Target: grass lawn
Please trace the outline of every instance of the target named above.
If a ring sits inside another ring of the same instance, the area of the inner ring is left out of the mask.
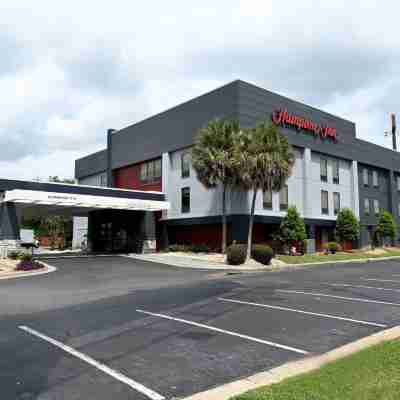
[[[400,249],[389,248],[391,249],[383,249],[384,253],[380,254],[375,254],[371,252],[355,251],[356,252],[346,253],[342,252],[334,254],[324,255],[313,254],[301,256],[287,256],[281,255],[277,256],[277,259],[289,264],[299,264],[317,262],[323,262],[345,260],[359,259],[372,258],[387,257],[394,256],[400,256]]]
[[[351,356],[327,365],[316,371],[285,380],[281,383],[258,389],[236,397],[230,400],[396,400],[400,399],[400,341],[396,340],[384,343],[364,350]]]

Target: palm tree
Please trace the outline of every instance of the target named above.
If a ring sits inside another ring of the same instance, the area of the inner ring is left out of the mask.
[[[282,135],[277,127],[266,122],[260,122],[255,128],[244,130],[239,134],[235,151],[235,167],[239,180],[238,184],[245,190],[253,190],[249,223],[247,247],[247,260],[250,258],[251,252],[255,205],[257,195],[259,190],[278,192],[283,188],[288,178],[290,177],[294,163],[294,155],[290,146],[286,138]]]
[[[239,122],[221,119],[216,119],[209,122],[208,125],[200,130],[191,153],[192,161],[192,165],[200,182],[208,189],[217,187],[222,184],[222,253],[226,253],[227,231],[226,204],[226,194],[228,187],[233,184],[233,160],[235,144],[235,136],[240,131]]]

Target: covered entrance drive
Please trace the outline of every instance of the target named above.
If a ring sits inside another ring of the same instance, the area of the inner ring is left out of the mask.
[[[89,250],[101,252],[139,252],[156,247],[155,223],[154,212],[169,209],[169,203],[165,201],[165,195],[160,192],[149,192],[64,184],[23,181],[0,179],[0,246],[10,249],[18,247],[20,239],[19,226],[22,217],[57,215],[72,216],[88,216],[88,235],[87,242]]]

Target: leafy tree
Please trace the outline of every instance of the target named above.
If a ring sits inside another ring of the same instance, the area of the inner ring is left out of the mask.
[[[200,182],[208,189],[214,188],[222,184],[222,252],[226,253],[227,231],[226,208],[226,193],[229,187],[234,184],[233,173],[233,164],[235,137],[240,129],[239,122],[221,119],[216,119],[209,122],[208,125],[200,130],[191,153],[192,161],[192,165]]]
[[[291,174],[294,163],[294,155],[286,137],[282,135],[276,126],[265,122],[261,122],[254,128],[241,131],[238,135],[236,146],[236,155],[234,159],[236,167],[236,176],[240,185],[244,190],[253,190],[249,220],[249,225],[247,245],[247,259],[249,259],[251,254],[252,236],[256,198],[259,190],[279,192],[282,189]]]
[[[337,218],[336,225],[336,234],[340,242],[348,241],[352,241],[357,240],[359,236],[360,228],[359,222],[357,218],[354,214],[352,210],[348,208],[344,208],[339,211]]]
[[[288,245],[292,244],[294,242],[299,241],[303,241],[307,238],[306,229],[303,218],[300,215],[296,207],[292,206],[287,209],[287,214],[282,220],[280,226],[280,237],[281,241]]]
[[[392,241],[395,239],[397,230],[396,224],[392,214],[387,211],[384,211],[380,213],[378,220],[376,231],[379,236],[383,239],[389,239]]]

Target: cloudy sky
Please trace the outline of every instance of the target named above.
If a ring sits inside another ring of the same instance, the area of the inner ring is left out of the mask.
[[[239,78],[307,103],[356,122],[358,137],[390,147],[390,138],[385,139],[382,132],[389,129],[389,113],[397,111],[400,119],[400,76],[399,71],[400,51],[399,2],[392,0],[369,1],[271,0],[258,1],[246,0],[204,0],[200,2],[176,0],[51,1],[43,0],[33,1],[3,0],[0,7],[0,176],[25,179],[46,178],[50,175],[73,177],[74,158],[105,148],[106,128],[120,128],[235,79]]]

